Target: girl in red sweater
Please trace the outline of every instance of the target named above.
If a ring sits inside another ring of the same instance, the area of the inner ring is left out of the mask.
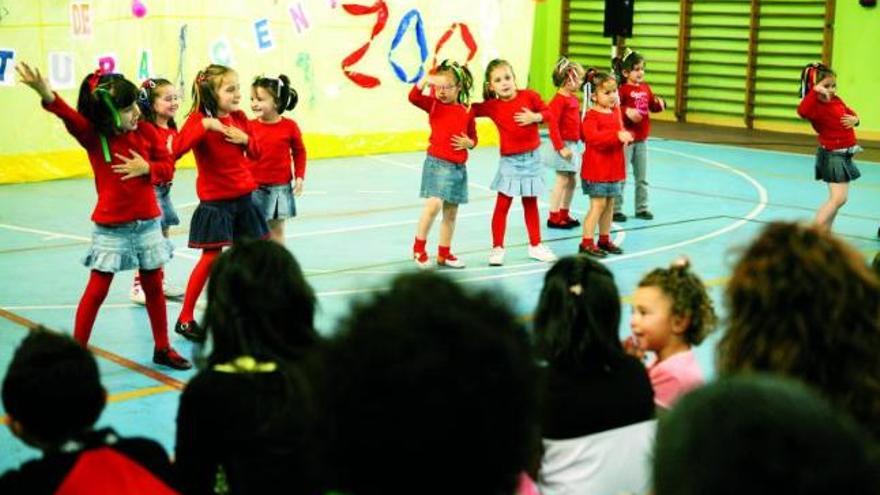
[[[148,78],[142,84],[138,94],[137,103],[142,116],[138,126],[145,127],[152,127],[159,137],[161,142],[166,144],[170,154],[173,137],[177,135],[177,128],[174,118],[179,107],[178,93],[175,86],[168,79],[158,78]],[[169,239],[169,227],[179,225],[180,221],[171,199],[170,194],[174,170],[174,159],[172,165],[169,176],[161,176],[152,173],[152,181],[161,214],[160,220],[163,237]],[[145,304],[145,294],[141,285],[139,275],[136,273],[130,295],[131,301],[141,305]],[[178,287],[172,286],[163,281],[163,292],[167,298],[180,298],[183,294],[183,290]]]
[[[556,170],[556,181],[550,195],[549,202],[550,212],[546,227],[557,229],[571,229],[579,226],[580,222],[570,216],[569,210],[576,182],[574,174],[580,171],[583,148],[581,129],[580,104],[576,95],[584,82],[585,71],[581,65],[570,61],[565,57],[561,57],[557,63],[552,74],[553,82],[559,89],[548,105],[558,125],[550,128],[550,137],[554,151],[549,160],[549,165]],[[557,127],[559,132],[553,132]]]
[[[120,271],[138,269],[146,297],[146,305],[154,340],[153,363],[180,369],[188,369],[192,365],[170,346],[167,333],[167,317],[162,284],[162,266],[171,258],[172,248],[162,235],[159,220],[160,213],[151,182],[151,175],[161,176],[170,173],[172,163],[167,148],[152,128],[138,126],[139,111],[136,104],[137,87],[119,74],[106,74],[99,70],[83,79],[75,111],[53,90],[37,69],[22,63],[15,67],[22,82],[40,94],[43,107],[60,118],[69,132],[86,150],[94,174],[98,200],[91,218],[95,224],[92,244],[83,262],[91,271],[89,280],[76,311],[74,337],[83,347],[87,345],[98,311],[106,296],[115,273]]]
[[[595,104],[586,113],[582,126],[582,130],[586,147],[583,157],[581,170],[582,186],[584,193],[590,196],[590,207],[584,219],[583,237],[578,252],[597,257],[605,257],[608,253],[620,255],[623,251],[610,240],[610,233],[614,204],[614,197],[620,194],[625,175],[624,147],[634,140],[631,133],[623,129],[617,93],[617,83],[613,77],[605,73],[598,72],[593,74],[588,82],[595,89],[590,98]],[[597,223],[600,233],[598,245],[594,244],[593,236]]]
[[[193,104],[187,119],[174,143],[174,155],[180,157],[191,149],[194,154],[198,172],[196,187],[200,202],[192,217],[189,238],[189,247],[202,249],[202,254],[189,279],[181,312],[174,330],[191,341],[203,342],[206,336],[194,319],[195,304],[206,283],[212,265],[222,248],[241,238],[264,238],[268,236],[268,228],[265,220],[252,201],[252,193],[257,187],[247,163],[246,153],[253,159],[258,159],[257,144],[246,116],[239,108],[241,96],[238,74],[230,68],[220,65],[212,64],[197,74],[192,90]]]
[[[821,64],[810,64],[803,70],[801,91],[802,99],[797,110],[799,116],[809,121],[818,134],[819,145],[816,156],[815,167],[815,179],[824,181],[828,184],[829,196],[816,213],[815,222],[829,231],[838,212],[847,200],[849,183],[861,176],[860,172],[852,160],[853,155],[861,150],[856,141],[854,129],[859,123],[859,116],[837,96],[836,74],[829,68]]]
[[[294,120],[280,116],[285,111],[294,109],[298,101],[298,96],[287,76],[282,74],[276,78],[258,77],[251,85],[251,108],[257,118],[250,122],[260,149],[260,159],[253,162],[251,170],[258,187],[253,194],[253,201],[268,223],[271,239],[284,245],[284,221],[297,215],[294,195],[298,196],[302,194],[306,164],[306,151],[300,129]],[[290,185],[295,176],[295,185]]]
[[[473,78],[467,67],[445,60],[428,77],[413,87],[409,94],[409,102],[428,113],[431,130],[430,143],[422,171],[420,196],[427,199],[418,224],[413,249],[413,259],[420,268],[427,268],[429,259],[425,248],[427,235],[438,212],[442,209],[443,213],[439,236],[437,265],[452,268],[464,268],[466,264],[452,253],[450,249],[459,204],[468,203],[467,170],[465,166],[469,150],[476,146],[477,138],[473,111],[470,106],[470,94],[473,84]],[[422,95],[425,84],[432,86],[435,93],[431,96]]]
[[[528,89],[518,91],[512,66],[506,60],[494,59],[487,65],[483,93],[484,101],[473,105],[476,117],[490,117],[495,124],[500,136],[500,159],[498,171],[490,187],[498,192],[492,220],[493,247],[489,256],[489,265],[494,266],[503,265],[505,252],[504,244],[507,216],[514,196],[521,196],[529,241],[528,256],[539,261],[551,262],[556,260],[556,256],[546,245],[541,243],[540,223],[537,202],[538,198],[544,191],[544,174],[538,150],[540,143],[537,123],[544,121],[551,127],[556,125],[548,108],[537,93]]]

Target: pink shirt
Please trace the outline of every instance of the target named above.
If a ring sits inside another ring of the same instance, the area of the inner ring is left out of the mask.
[[[656,362],[648,367],[649,375],[655,395],[655,404],[660,407],[668,409],[681,396],[704,383],[704,379],[692,349],[688,351],[676,354],[660,362]]]

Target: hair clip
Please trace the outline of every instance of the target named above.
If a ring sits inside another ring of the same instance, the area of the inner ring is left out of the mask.
[[[674,259],[670,264],[670,268],[675,268],[686,269],[690,267],[690,262],[689,258],[685,255],[680,255]]]
[[[569,292],[577,296],[579,296],[583,294],[583,286],[580,284],[576,284],[569,287]]]
[[[90,92],[94,92],[97,88],[101,78],[104,74],[103,68],[99,67],[90,75],[88,79],[88,83],[90,90]]]

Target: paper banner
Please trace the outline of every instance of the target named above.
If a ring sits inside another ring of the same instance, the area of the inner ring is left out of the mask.
[[[264,52],[273,48],[274,46],[273,40],[269,28],[269,21],[265,17],[254,22],[254,32],[256,40],[256,47],[259,52]]]
[[[10,48],[0,48],[0,86],[11,86],[15,84],[15,72],[14,68],[15,62],[15,50]]]

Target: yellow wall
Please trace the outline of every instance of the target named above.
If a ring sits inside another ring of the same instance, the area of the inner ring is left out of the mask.
[[[0,51],[15,51],[14,61],[29,61],[46,72],[50,53],[67,52],[73,57],[74,86],[58,92],[73,105],[82,76],[96,68],[98,56],[113,52],[119,61],[116,69],[138,84],[142,49],[152,52],[152,75],[178,81],[178,65],[182,60],[183,80],[186,94],[197,70],[211,62],[212,51],[224,59],[223,50],[216,51],[216,42],[224,39],[243,84],[243,106],[248,111],[249,83],[255,75],[287,73],[300,96],[300,103],[292,115],[303,129],[310,158],[425,149],[428,132],[426,115],[408,103],[407,94],[411,84],[398,80],[389,62],[390,47],[403,17],[410,9],[417,9],[423,19],[428,53],[426,68],[430,66],[438,40],[453,23],[467,23],[479,49],[470,65],[479,87],[486,62],[497,55],[509,59],[515,67],[522,86],[527,82],[531,52],[534,0],[443,0],[386,0],[389,18],[384,29],[376,36],[366,54],[351,69],[377,77],[381,85],[368,89],[356,85],[343,74],[341,60],[367,42],[377,18],[376,14],[356,16],[344,11],[341,0],[225,0],[221,2],[202,0],[143,0],[148,12],[143,18],[134,17],[130,1],[114,0],[22,0],[4,3],[8,11],[0,23]],[[15,80],[10,59],[0,87],[0,106],[5,116],[0,123],[0,183],[53,179],[90,173],[85,156],[57,119],[39,108],[37,95]],[[413,21],[392,56],[411,77],[418,70],[420,59]],[[93,28],[91,36],[75,37],[73,31],[84,24],[71,21],[73,4],[87,4]],[[464,61],[468,53],[457,29],[437,57]],[[255,23],[264,18],[274,46],[267,51],[259,51]],[[490,123],[480,122],[481,144],[498,142]],[[187,25],[186,48],[181,52],[178,35],[183,24]],[[307,22],[296,24],[288,10],[292,7]],[[190,101],[183,101],[178,120],[182,120]],[[348,1],[369,6],[376,0]]]

